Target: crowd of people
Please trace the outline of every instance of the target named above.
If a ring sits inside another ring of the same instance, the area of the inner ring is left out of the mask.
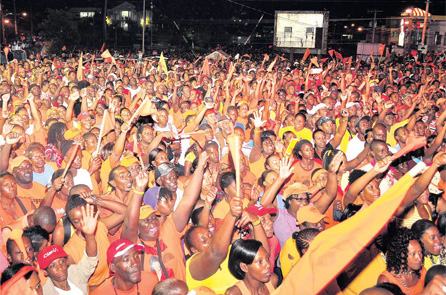
[[[66,58],[40,56],[24,61],[14,60],[0,67],[1,84],[0,153],[1,294],[93,294],[152,294],[156,295],[215,294],[245,295],[292,294],[446,294],[446,60],[443,54],[430,53],[421,59],[408,55],[395,58],[371,56],[367,61],[340,59],[336,55],[325,59],[305,58],[295,62],[280,56],[226,56],[218,53],[192,60],[179,58],[117,59],[105,52],[101,57],[79,53]]]

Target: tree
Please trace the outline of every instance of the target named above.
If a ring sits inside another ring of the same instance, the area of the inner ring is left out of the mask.
[[[49,51],[51,53],[59,53],[65,45],[69,50],[74,48],[80,41],[80,37],[78,27],[78,23],[73,14],[69,12],[61,10],[48,9],[46,18],[43,21],[39,28],[41,30],[41,34],[44,38],[53,43]]]

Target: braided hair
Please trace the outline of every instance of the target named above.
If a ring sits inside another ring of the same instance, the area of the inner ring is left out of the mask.
[[[422,253],[424,253],[423,244],[421,242],[410,229],[404,227],[397,230],[395,234],[391,238],[388,243],[386,256],[387,266],[387,271],[392,272],[392,271],[396,274],[401,274],[401,273],[409,271],[407,263],[408,253],[408,248],[410,241],[414,240],[418,242],[423,250]],[[419,278],[420,274],[421,268],[418,270],[414,270],[414,272]],[[424,261],[424,254],[423,255],[422,261]]]
[[[314,239],[320,232],[320,231],[314,228],[307,228],[298,232],[294,232],[292,236],[295,241],[296,245],[296,247],[301,257],[303,256],[303,255],[309,247],[311,243]]]

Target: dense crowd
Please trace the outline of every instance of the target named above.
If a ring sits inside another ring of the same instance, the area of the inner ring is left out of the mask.
[[[106,51],[101,56],[78,53],[67,58],[39,56],[22,61],[14,60],[0,67],[1,84],[0,153],[1,294],[87,295],[112,294],[228,294],[232,295],[307,294],[446,294],[446,60],[443,54],[430,53],[419,60],[417,56],[369,57],[366,61],[338,58],[338,54],[322,60],[315,57],[292,61],[280,56],[227,56],[221,51],[192,60],[175,57],[139,59],[114,57]]]

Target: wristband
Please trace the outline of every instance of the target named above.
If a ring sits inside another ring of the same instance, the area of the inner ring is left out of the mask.
[[[134,194],[144,195],[145,192],[138,191],[134,189],[133,190]]]
[[[259,217],[257,220],[258,221],[253,222],[252,225],[254,226],[258,226],[261,222]]]
[[[254,133],[261,133],[263,131],[261,130],[254,130]]]

